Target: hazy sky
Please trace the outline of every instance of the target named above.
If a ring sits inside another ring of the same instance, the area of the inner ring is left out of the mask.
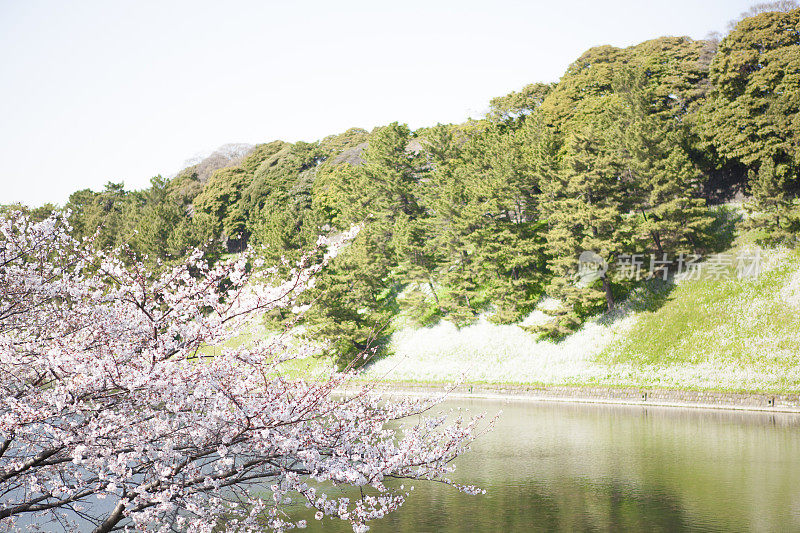
[[[369,129],[398,119],[414,128],[442,122],[459,122],[485,113],[489,99],[536,81],[554,81],[588,47],[604,44],[626,46],[665,34],[702,38],[710,31],[719,30],[754,2],[734,0],[668,0],[483,1],[295,1],[56,1],[0,0],[0,203],[65,203],[70,193],[81,188],[100,189],[106,181],[124,181],[128,188],[144,188],[152,175],[175,173],[188,158],[229,142],[310,141],[356,126]]]

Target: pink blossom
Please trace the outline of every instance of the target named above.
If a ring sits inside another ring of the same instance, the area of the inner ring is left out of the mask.
[[[384,486],[386,478],[435,479],[446,482],[452,459],[468,447],[478,421],[414,418],[415,422],[388,430],[384,424],[423,412],[430,404],[408,401],[389,403],[372,394],[369,384],[344,400],[332,395],[351,375],[340,372],[315,381],[290,380],[282,375],[279,363],[287,358],[282,339],[224,350],[212,357],[202,347],[221,344],[254,315],[279,307],[295,308],[297,297],[313,282],[314,276],[359,229],[320,243],[328,248],[319,265],[302,258],[286,281],[267,283],[274,270],[254,268],[250,254],[212,266],[197,251],[182,264],[155,275],[126,256],[124,250],[103,251],[71,238],[65,220],[55,217],[36,224],[17,212],[0,221],[0,491],[0,521],[12,528],[18,519],[76,521],[75,505],[82,505],[82,515],[99,533],[123,526],[142,531],[155,524],[170,524],[181,530],[210,531],[223,525],[226,531],[284,530],[306,524],[292,521],[283,510],[291,494],[316,510],[315,518],[336,517],[350,521],[355,531],[366,531],[366,523],[400,507],[407,493]],[[365,488],[360,499],[330,498],[315,483],[328,481]],[[270,497],[257,497],[270,486]]]

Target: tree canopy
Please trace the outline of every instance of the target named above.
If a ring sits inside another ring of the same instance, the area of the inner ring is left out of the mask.
[[[686,37],[659,37],[625,48],[598,45],[575,59],[557,83],[534,83],[491,100],[487,116],[460,124],[442,124],[413,131],[398,121],[369,131],[355,128],[314,142],[272,142],[243,149],[213,165],[192,166],[171,180],[155,178],[147,191],[126,191],[121,184],[109,183],[103,192],[77,191],[70,199],[72,232],[106,246],[128,243],[136,256],[173,262],[193,246],[203,246],[213,257],[255,246],[270,263],[285,265],[313,247],[319,234],[335,236],[356,224],[363,230],[323,275],[307,299],[324,304],[307,314],[307,326],[346,361],[366,346],[380,346],[400,317],[422,326],[444,318],[465,326],[482,316],[501,323],[518,322],[546,294],[562,301],[544,332],[557,337],[568,333],[593,313],[614,307],[635,286],[612,271],[585,286],[576,281],[579,253],[589,250],[612,266],[634,252],[650,259],[645,271],[666,255],[709,252],[715,239],[708,205],[745,194],[749,225],[759,228],[763,242],[793,242],[800,227],[797,211],[800,111],[800,11],[785,3],[761,6],[740,19],[723,39],[696,40]]]

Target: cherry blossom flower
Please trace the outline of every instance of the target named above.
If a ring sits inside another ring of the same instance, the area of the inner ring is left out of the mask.
[[[409,492],[388,488],[386,479],[446,480],[453,459],[469,447],[479,420],[414,417],[412,423],[403,420],[430,408],[430,402],[381,400],[366,384],[345,398],[335,394],[352,375],[347,372],[307,381],[289,379],[280,372],[286,346],[278,339],[223,350],[211,356],[203,347],[222,344],[253,316],[277,307],[295,307],[298,295],[313,282],[314,276],[358,230],[319,243],[327,249],[318,265],[301,258],[285,281],[274,282],[275,270],[260,268],[249,254],[211,266],[196,252],[183,263],[156,275],[120,250],[104,251],[71,238],[65,219],[54,217],[36,224],[16,212],[0,222],[0,521],[11,528],[30,522],[96,531],[172,529],[191,531],[237,531],[284,530],[307,525],[290,517],[287,502],[297,498],[316,510],[315,518],[336,517],[351,522],[354,531],[366,531],[368,522],[399,508]],[[362,487],[360,499],[327,496],[319,486],[329,483]],[[457,487],[471,493],[474,487]]]

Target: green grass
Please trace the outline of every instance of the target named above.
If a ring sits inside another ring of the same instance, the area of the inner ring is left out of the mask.
[[[772,261],[779,261],[771,269],[754,278],[701,279],[684,281],[673,288],[662,302],[640,312],[636,323],[626,335],[600,353],[596,361],[613,366],[628,365],[636,371],[650,370],[646,374],[653,374],[654,366],[666,374],[697,365],[712,367],[719,372],[718,389],[732,388],[724,379],[726,371],[753,374],[751,382],[759,389],[797,391],[800,387],[797,369],[800,363],[800,310],[786,301],[782,295],[785,286],[800,269],[800,252],[784,250],[767,253]],[[728,253],[735,254],[751,243],[750,235],[745,234]]]
[[[289,359],[277,365],[276,372],[290,379],[316,379],[332,371],[334,366],[330,360],[319,356]],[[205,355],[214,356],[220,354],[225,347],[232,349],[251,344],[256,341],[268,338],[276,333],[258,324],[254,323],[219,345],[207,345],[202,347],[200,351]],[[294,342],[304,342],[301,337]]]

